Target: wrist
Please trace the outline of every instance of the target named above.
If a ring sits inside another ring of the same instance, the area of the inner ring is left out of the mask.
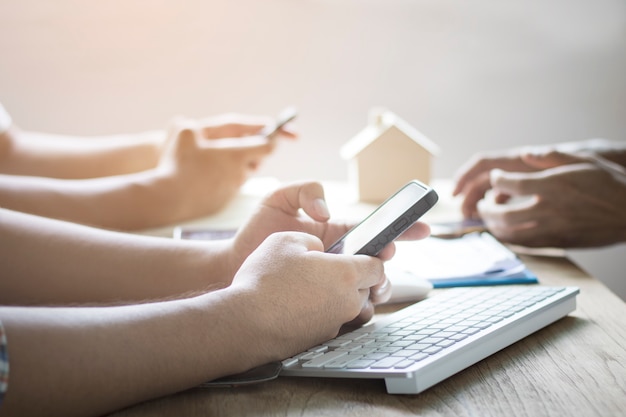
[[[183,171],[181,167],[169,161],[161,161],[157,168],[147,171],[146,187],[147,197],[154,202],[155,214],[164,219],[165,225],[197,218],[215,213],[216,209],[210,203],[218,200],[217,192],[212,189],[211,185],[204,182],[198,177],[194,177]]]
[[[259,299],[259,291],[250,288],[228,287],[196,298],[201,304],[204,317],[209,317],[212,311],[218,311],[219,319],[214,321],[208,343],[213,343],[217,340],[221,344],[212,351],[207,352],[213,358],[225,358],[219,361],[224,364],[225,369],[220,370],[221,376],[230,375],[248,370],[254,367],[274,361],[281,360],[290,355],[281,353],[285,348],[280,342],[280,338],[275,334],[276,324],[267,313],[267,303]],[[248,343],[253,341],[255,349],[249,349]]]
[[[152,131],[148,131],[137,134],[138,141],[146,145],[150,150],[150,159],[152,162],[151,166],[156,167],[160,160],[166,145],[167,133],[162,130],[156,130]]]
[[[190,218],[188,211],[184,206],[180,188],[177,183],[172,169],[168,167],[160,167],[133,174],[129,174],[124,181],[127,185],[129,206],[127,211],[129,218],[134,217],[131,222],[136,225],[133,229],[144,229],[174,224]]]
[[[209,292],[224,289],[231,285],[236,270],[232,269],[230,261],[230,241],[224,240],[218,241],[185,241],[185,243],[193,248],[193,250],[188,251],[188,263],[187,261],[190,282],[195,283],[195,288],[203,292]]]
[[[222,255],[221,259],[223,260],[225,273],[229,276],[230,280],[229,285],[231,284],[233,279],[238,272],[243,262],[248,255],[237,249],[237,245],[235,243],[235,238],[233,238],[223,241],[224,245],[222,248]]]

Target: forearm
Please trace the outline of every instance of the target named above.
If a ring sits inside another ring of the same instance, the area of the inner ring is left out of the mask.
[[[0,175],[0,206],[8,209],[115,230],[139,230],[171,224],[187,219],[188,214],[179,208],[181,203],[175,196],[175,185],[170,182],[169,176],[158,170],[150,170],[139,173],[100,178],[80,180],[64,180],[36,177]]]
[[[24,175],[71,179],[99,177],[137,172],[155,167],[158,162],[165,137],[165,131],[155,131],[136,134],[90,137],[80,137],[49,134],[23,131],[14,127],[1,138],[0,151],[0,172],[5,174]]]
[[[11,370],[8,392],[0,410],[0,415],[23,416],[39,415],[54,416],[99,416],[136,403],[194,387],[200,383],[226,375],[240,372],[273,359],[263,347],[267,342],[259,332],[263,330],[251,313],[245,313],[242,303],[224,296],[221,291],[192,299],[131,306],[98,308],[42,308],[0,307],[0,317],[6,328]],[[250,340],[261,345],[252,349],[244,343]]]
[[[233,267],[227,263],[228,242],[194,242],[117,233],[0,209],[0,261],[5,279],[0,280],[0,304],[49,304],[88,303],[123,303],[186,296],[229,285],[232,279]]]

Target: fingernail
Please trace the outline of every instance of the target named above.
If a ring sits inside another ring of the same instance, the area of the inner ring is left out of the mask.
[[[328,207],[324,199],[320,198],[314,200],[314,206],[316,211],[321,217],[328,218],[330,217],[330,215]]]

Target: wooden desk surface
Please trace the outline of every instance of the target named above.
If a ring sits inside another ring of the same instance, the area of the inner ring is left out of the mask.
[[[405,416],[423,415],[434,416],[626,416],[626,304],[597,280],[589,276],[565,258],[522,255],[523,260],[537,275],[543,285],[578,286],[581,290],[576,311],[564,318],[464,370],[418,395],[388,395],[385,390],[384,381],[280,377],[276,380],[256,385],[236,388],[196,389],[152,401],[115,413],[114,417],[163,416]],[[395,307],[385,307],[381,312],[388,312]]]

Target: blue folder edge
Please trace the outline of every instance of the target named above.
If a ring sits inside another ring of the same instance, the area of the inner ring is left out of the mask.
[[[465,277],[457,279],[452,278],[439,280],[435,279],[428,280],[433,284],[433,288],[446,288],[453,287],[476,286],[483,286],[515,284],[533,284],[538,283],[538,279],[534,273],[527,268],[523,271],[510,276],[481,276]]]

